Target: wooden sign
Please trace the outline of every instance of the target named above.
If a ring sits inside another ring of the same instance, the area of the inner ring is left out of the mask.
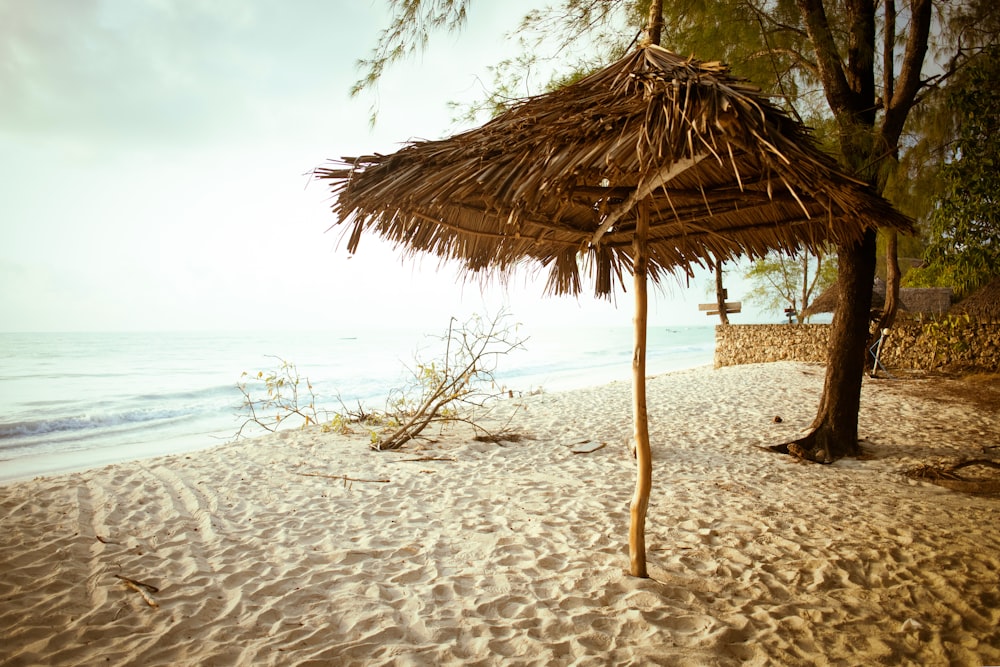
[[[699,304],[699,311],[706,311],[706,314],[710,316],[719,314],[718,303],[711,303],[707,304]],[[725,302],[724,304],[727,314],[741,313],[741,302]]]

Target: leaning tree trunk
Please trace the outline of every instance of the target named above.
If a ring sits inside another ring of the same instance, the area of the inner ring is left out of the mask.
[[[894,230],[888,230],[886,236],[886,291],[884,305],[877,326],[870,333],[868,342],[869,346],[879,344],[879,340],[892,327],[897,315],[899,304],[899,295],[901,272],[898,260],[898,233]],[[874,373],[878,359],[870,355],[866,355],[866,369]]]
[[[885,303],[879,325],[879,330],[890,328],[894,323],[898,308],[899,289],[901,277],[901,271],[898,260],[898,233],[894,230],[888,230],[886,237],[886,292]]]
[[[832,323],[827,366],[823,394],[817,415],[807,435],[793,442],[771,447],[775,451],[822,463],[829,463],[839,458],[861,454],[858,439],[858,418],[862,382],[864,375],[876,251],[876,231],[868,230],[859,244],[838,246],[839,265],[838,284],[840,300]]]

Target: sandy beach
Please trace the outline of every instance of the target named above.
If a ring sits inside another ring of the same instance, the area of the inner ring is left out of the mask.
[[[435,432],[434,441],[394,452],[371,452],[366,436],[292,431],[188,454],[132,462],[0,486],[0,665],[856,665],[1000,665],[1000,496],[967,493],[906,477],[905,470],[978,458],[1000,459],[1000,414],[995,379],[973,388],[955,379],[922,376],[866,379],[860,420],[865,456],[827,466],[801,463],[762,449],[799,435],[815,414],[823,379],[822,365],[777,363],[717,369],[703,368],[651,377],[648,387],[655,479],[646,528],[651,579],[627,577],[627,508],[632,489],[630,385],[624,382],[564,393],[545,393],[509,401],[520,440],[499,445],[474,441],[464,427]],[[606,445],[585,455],[570,451],[582,441]]]

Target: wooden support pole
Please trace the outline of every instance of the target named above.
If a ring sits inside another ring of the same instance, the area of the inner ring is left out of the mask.
[[[729,325],[728,314],[728,308],[726,302],[726,291],[723,286],[722,261],[721,259],[716,258],[713,264],[713,268],[715,273],[717,313],[720,317],[720,323],[723,325]]]
[[[647,287],[648,254],[647,241],[649,226],[649,201],[645,198],[638,207],[638,222],[633,243],[635,302],[633,374],[633,412],[636,461],[636,485],[630,508],[629,554],[631,576],[647,578],[645,539],[645,521],[652,481],[652,467],[648,428],[646,392],[646,351],[648,295]]]

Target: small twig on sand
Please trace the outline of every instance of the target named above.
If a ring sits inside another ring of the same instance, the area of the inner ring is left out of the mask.
[[[362,479],[349,477],[345,475],[331,475],[316,473],[296,473],[302,476],[307,476],[327,478],[331,479],[342,480],[345,482],[380,483],[389,483],[392,481],[388,479]]]
[[[114,576],[119,579],[134,586],[137,586],[147,590],[153,593],[158,593],[160,589],[153,585],[126,577],[122,575],[115,574]]]
[[[158,587],[120,575],[113,575],[122,581],[124,585],[140,594],[140,595],[149,606],[155,608],[159,608],[158,604],[146,591],[154,593],[160,592]]]
[[[525,436],[519,433],[510,431],[501,431],[500,433],[494,434],[487,433],[478,435],[473,438],[475,441],[496,444],[500,446],[506,446],[502,443],[507,442],[517,443],[523,440]]]
[[[116,545],[120,545],[120,543],[103,537],[100,535],[95,535],[96,539],[100,542],[104,544]]]
[[[436,461],[440,461],[457,462],[457,459],[453,457],[420,457],[418,458],[397,459],[392,462],[413,462]]]

